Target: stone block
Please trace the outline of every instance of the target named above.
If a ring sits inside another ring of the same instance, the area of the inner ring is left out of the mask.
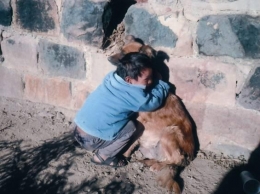
[[[77,110],[82,106],[85,100],[89,94],[91,89],[90,89],[88,85],[90,85],[85,81],[81,82],[73,82],[72,85],[72,109]]]
[[[260,58],[260,16],[256,17],[252,17],[247,15],[231,15],[233,16],[228,16],[228,17],[230,21],[233,32],[236,34],[245,52],[245,56],[251,58]]]
[[[101,84],[103,80],[107,73],[116,69],[116,67],[110,63],[107,59],[108,56],[107,56],[102,53],[97,53],[91,52],[89,58],[89,60],[91,64],[90,73],[88,76],[88,80],[90,80],[93,87],[94,88]]]
[[[67,108],[70,108],[71,98],[71,83],[68,81],[58,78],[49,78],[51,79],[42,78],[32,75],[25,75],[25,98],[32,101],[50,104]]]
[[[17,35],[16,35],[6,38],[5,37],[1,43],[2,54],[4,58],[4,60],[3,65],[9,67],[15,68],[15,69],[24,71],[29,72],[36,72],[37,70],[37,46],[38,42],[34,38],[27,36]]]
[[[39,64],[42,69],[46,75],[53,76],[60,76],[73,78],[78,79],[84,79],[86,76],[86,69],[85,64],[84,53],[75,48],[50,42],[47,41],[42,39],[39,44]]]
[[[248,75],[253,67],[252,67],[251,63],[250,65],[246,64],[238,64],[240,63],[236,64],[237,69],[236,76],[237,74],[236,85],[236,96],[238,97],[248,76]]]
[[[238,103],[244,107],[246,108],[255,110],[260,111],[260,65],[256,65],[249,74],[247,80],[246,80],[244,85],[238,98]]]
[[[224,154],[229,155],[247,155],[258,145],[260,137],[260,131],[258,126],[260,125],[260,116],[259,112],[258,112],[237,107],[229,107],[217,106],[209,104],[195,103],[184,101],[186,107],[197,126],[197,132],[200,144],[200,149],[209,150],[209,151],[226,153]]]
[[[11,5],[11,0],[1,0],[0,3],[0,25],[6,26],[10,26],[12,21],[12,15],[13,13]]]
[[[201,19],[200,19],[197,30],[197,37],[196,42],[198,46],[199,50],[199,53],[202,54],[209,56],[230,56],[234,58],[240,58],[245,56],[245,52],[238,38],[234,32],[233,31],[228,17],[222,16],[207,16]]]
[[[167,17],[168,15],[159,16],[158,18],[161,24],[168,27],[175,33],[178,38],[175,48],[172,50],[171,54],[172,54],[176,56],[189,56],[193,54],[193,41],[191,29],[189,21],[184,17],[183,12],[177,11],[173,13],[171,13],[170,17]]]
[[[15,98],[22,99],[23,97],[24,84],[23,82],[22,75],[13,71],[10,69],[0,66],[0,96],[10,97]]]
[[[102,17],[105,5],[108,3],[104,0],[102,1],[80,0],[65,0],[63,3],[63,8],[61,24],[61,28],[62,32],[67,39],[71,41],[77,41],[81,42],[95,46],[100,47],[102,44],[104,34],[103,31]]]
[[[223,15],[230,14],[228,15],[239,14],[244,15],[248,14],[253,15],[259,15],[260,9],[260,2],[257,0],[238,0],[234,1],[228,0],[215,1],[195,0],[182,0],[181,3],[185,11],[185,17],[189,20],[197,22],[197,21],[203,17],[210,15]]]
[[[173,31],[168,27],[163,25],[159,22],[158,17],[156,14],[151,12],[148,7],[142,6],[140,4],[136,4],[136,5],[131,6],[128,10],[124,18],[125,30],[126,35],[134,35],[134,36],[139,38],[145,42],[145,43],[155,47],[158,46],[173,48],[176,46],[177,37]]]
[[[260,137],[260,132],[259,128],[260,122],[260,114],[254,111],[247,111],[241,108],[237,108],[209,107],[206,112],[203,124],[204,131],[217,137],[218,137],[218,141],[214,144],[223,144],[221,145],[227,144],[239,146],[252,150],[258,145]]]
[[[46,101],[49,105],[50,104],[57,106],[60,106],[68,108],[70,108],[71,98],[71,84],[69,81],[63,80],[59,78],[54,78],[46,80],[45,85],[46,83]]]
[[[37,102],[47,103],[46,102],[46,96],[45,92],[46,92],[45,80],[39,77],[31,75],[25,75],[24,82],[25,80],[25,98],[32,101]]]
[[[171,58],[167,64],[169,68],[170,74],[170,82],[176,86],[176,94],[186,101],[204,103],[209,103],[216,104],[224,106],[235,106],[236,75],[236,69],[235,65],[223,63],[211,60],[197,59]]]
[[[24,29],[33,32],[40,32],[51,34],[58,34],[59,19],[57,6],[55,2],[55,0],[17,0],[16,3],[16,13],[17,11],[16,22]]]

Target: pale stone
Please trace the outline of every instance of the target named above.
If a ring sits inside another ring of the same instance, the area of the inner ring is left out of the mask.
[[[72,83],[71,91],[72,93],[72,109],[76,110],[80,108],[83,104],[85,100],[89,94],[91,90],[88,85],[89,85],[88,82],[84,81],[75,81],[73,82]]]
[[[176,86],[176,92],[182,99],[193,102],[208,103],[216,104],[224,106],[234,106],[235,104],[236,75],[236,69],[235,65],[223,63],[211,60],[197,59],[171,58],[167,64],[170,70],[170,82]]]
[[[207,150],[215,152],[224,152],[228,155],[233,154],[230,152],[236,150],[236,155],[249,153],[251,151],[258,145],[260,137],[260,131],[259,127],[260,123],[260,113],[256,111],[252,110],[246,110],[242,108],[234,107],[229,107],[217,106],[210,104],[196,103],[185,101],[184,103],[192,118],[193,118],[197,128],[196,132],[197,132],[200,145],[200,149]],[[226,150],[223,148],[227,148]]]
[[[189,20],[193,21],[197,21],[204,16],[221,14],[222,15],[227,14],[227,15],[231,14],[235,14],[250,15],[255,16],[259,15],[260,11],[260,1],[258,0],[239,0],[231,2],[227,0],[225,1],[221,1],[221,2],[214,0],[206,0],[208,1],[200,0],[183,0],[181,1],[185,11],[185,17]]]
[[[23,97],[23,92],[24,86],[23,82],[22,75],[21,73],[18,73],[7,68],[0,66],[0,96],[2,96],[16,98],[22,99]]]
[[[37,47],[38,41],[32,37],[28,36],[16,35],[6,38],[5,37],[1,43],[2,53],[2,54],[5,60],[4,59],[3,65],[9,67],[15,68],[16,70],[20,70],[26,72],[37,72]]]
[[[94,88],[95,88],[100,84],[101,84],[103,80],[107,73],[116,69],[116,66],[112,65],[107,59],[108,56],[107,56],[102,53],[91,53],[91,67],[90,74],[88,78],[88,80],[91,80],[93,87]]]
[[[174,14],[165,16],[161,16],[158,18],[162,25],[164,25],[168,27],[177,35],[178,39],[175,47],[171,53],[174,55],[179,56],[188,56],[193,54],[193,50],[192,43],[193,43],[192,34],[189,22],[187,20],[183,15],[183,12],[178,12],[178,16],[175,16],[174,18]]]

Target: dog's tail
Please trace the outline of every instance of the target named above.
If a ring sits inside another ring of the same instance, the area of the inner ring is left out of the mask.
[[[170,191],[174,191],[175,194],[181,194],[181,192],[182,192],[179,184],[176,180],[176,179],[178,175],[178,167],[170,166],[167,167],[162,169],[159,173],[158,180],[160,185]]]

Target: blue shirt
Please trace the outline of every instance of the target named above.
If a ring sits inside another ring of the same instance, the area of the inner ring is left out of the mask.
[[[152,111],[160,107],[162,103],[167,96],[169,88],[168,84],[160,80],[157,80],[157,83],[154,88],[150,90],[151,91],[146,93],[145,86],[141,85],[136,85],[127,83],[119,76],[114,72],[110,72],[104,79],[102,84],[93,92],[88,96],[80,110],[77,113],[74,121],[82,130],[91,135],[99,138],[105,140],[113,140],[116,135],[124,126],[129,120],[133,112],[148,111]]]

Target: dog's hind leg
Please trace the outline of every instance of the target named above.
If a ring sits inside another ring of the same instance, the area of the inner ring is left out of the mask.
[[[162,169],[159,173],[158,179],[159,185],[165,188],[170,191],[174,191],[175,193],[176,194],[181,194],[181,189],[179,183],[175,180],[177,175],[177,169],[172,166],[168,166],[167,168]]]
[[[147,159],[145,160],[144,160],[139,161],[145,164],[145,165],[150,166],[150,170],[152,168],[158,168],[156,169],[159,173],[158,178],[159,185],[165,188],[170,191],[174,191],[175,193],[176,194],[181,194],[181,190],[179,185],[177,181],[175,181],[175,180],[177,173],[177,166],[175,169],[174,166],[166,164],[166,162],[158,162],[157,160],[151,159]]]

